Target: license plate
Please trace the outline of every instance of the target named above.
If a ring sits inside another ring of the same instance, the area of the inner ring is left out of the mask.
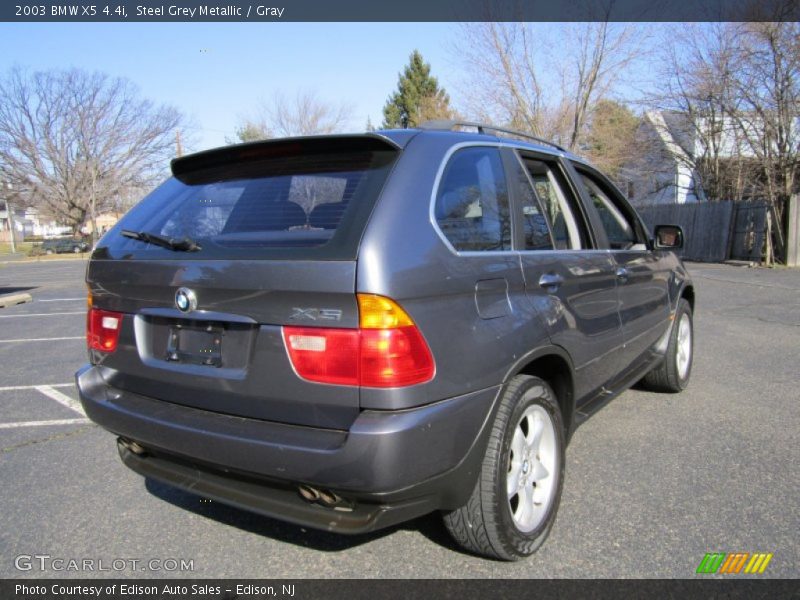
[[[174,362],[196,364],[215,367],[222,367],[222,349],[223,327],[216,325],[210,325],[192,326],[177,324],[171,327],[166,355],[166,360]]]

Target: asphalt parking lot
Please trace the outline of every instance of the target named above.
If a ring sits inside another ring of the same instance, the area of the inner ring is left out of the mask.
[[[0,310],[0,577],[149,576],[296,578],[369,577],[526,577],[692,577],[706,552],[769,552],[775,555],[762,577],[800,577],[800,374],[800,270],[746,269],[720,265],[690,265],[697,291],[695,364],[691,386],[680,395],[660,395],[630,389],[578,429],[567,452],[566,480],[560,512],[549,541],[531,560],[510,564],[476,558],[456,550],[436,516],[429,516],[382,532],[351,538],[305,529],[208,502],[184,492],[144,480],[120,464],[113,436],[84,420],[71,377],[86,358],[84,336],[85,307],[84,260],[54,262],[0,264],[0,288],[28,288],[34,302]],[[33,563],[30,570],[18,570],[20,554],[95,561],[137,560],[149,566],[99,572],[59,571]],[[192,561],[192,570],[171,572],[172,561]]]

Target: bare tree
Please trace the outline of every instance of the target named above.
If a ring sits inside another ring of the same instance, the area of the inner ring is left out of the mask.
[[[611,94],[626,69],[640,53],[646,35],[632,26],[599,21],[562,25],[554,42],[550,25],[538,23],[498,23],[492,22],[465,24],[457,51],[472,77],[465,92],[467,112],[478,117],[503,123],[558,142],[570,148],[577,148],[583,139],[593,110],[599,100]]]
[[[734,122],[724,106],[732,106],[735,98],[732,75],[738,41],[734,33],[725,23],[712,24],[686,24],[666,30],[662,43],[662,54],[656,89],[647,99],[648,105],[659,112],[648,114],[648,123],[656,134],[653,138],[654,144],[662,144],[666,166],[673,162],[692,174],[685,191],[700,199],[718,200],[740,198],[747,194],[747,178],[741,176],[747,165]],[[736,170],[740,176],[731,178],[727,176]]]
[[[800,22],[760,22],[729,25],[736,31],[740,44],[736,59],[739,68],[735,73],[733,98],[723,98],[723,107],[733,118],[737,126],[738,133],[758,160],[764,177],[763,193],[775,208],[778,219],[782,222],[787,199],[800,187],[800,75]]]
[[[37,207],[77,231],[89,218],[96,232],[94,220],[98,212],[112,205],[131,188],[147,186],[164,173],[168,158],[172,157],[175,131],[184,126],[183,117],[177,110],[141,99],[135,86],[126,80],[78,70],[29,73],[15,67],[0,82],[0,162],[4,175],[12,184],[22,202]]]
[[[798,188],[798,170],[800,166],[800,25],[796,22],[729,23],[682,25],[679,30],[673,30],[663,45],[665,49],[660,92],[648,100],[681,127],[672,127],[674,143],[671,153],[675,161],[691,169],[697,197],[712,200],[735,200],[747,197],[764,197],[775,210],[778,221],[782,224],[785,202]]]
[[[262,102],[254,116],[243,118],[236,130],[236,137],[243,142],[269,138],[333,133],[339,131],[349,123],[353,112],[349,105],[329,103],[319,99],[318,95],[311,91],[301,91],[289,98],[281,93],[275,93],[270,102]]]

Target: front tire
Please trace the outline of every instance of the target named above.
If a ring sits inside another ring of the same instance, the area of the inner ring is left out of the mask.
[[[644,386],[651,391],[677,393],[688,387],[692,369],[694,340],[693,327],[693,318],[691,306],[687,300],[680,298],[678,305],[664,361],[644,377],[643,382]]]
[[[476,487],[465,505],[444,515],[445,525],[456,541],[467,550],[484,556],[506,560],[517,560],[533,554],[547,538],[555,520],[563,485],[565,434],[561,412],[553,391],[545,381],[533,376],[516,376],[508,385],[501,399]]]

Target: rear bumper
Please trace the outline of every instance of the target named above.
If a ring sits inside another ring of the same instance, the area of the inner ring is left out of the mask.
[[[491,388],[406,411],[362,411],[348,431],[322,429],[264,421],[210,412],[125,392],[108,386],[101,367],[87,365],[75,375],[81,400],[88,417],[108,430],[141,445],[149,451],[140,457],[121,446],[120,453],[126,465],[140,473],[208,497],[277,518],[324,529],[353,533],[373,530],[441,508],[454,508],[464,502],[473,488],[486,445],[491,414],[499,388]],[[332,490],[355,504],[352,511],[345,512],[304,502],[295,489],[301,483]]]

